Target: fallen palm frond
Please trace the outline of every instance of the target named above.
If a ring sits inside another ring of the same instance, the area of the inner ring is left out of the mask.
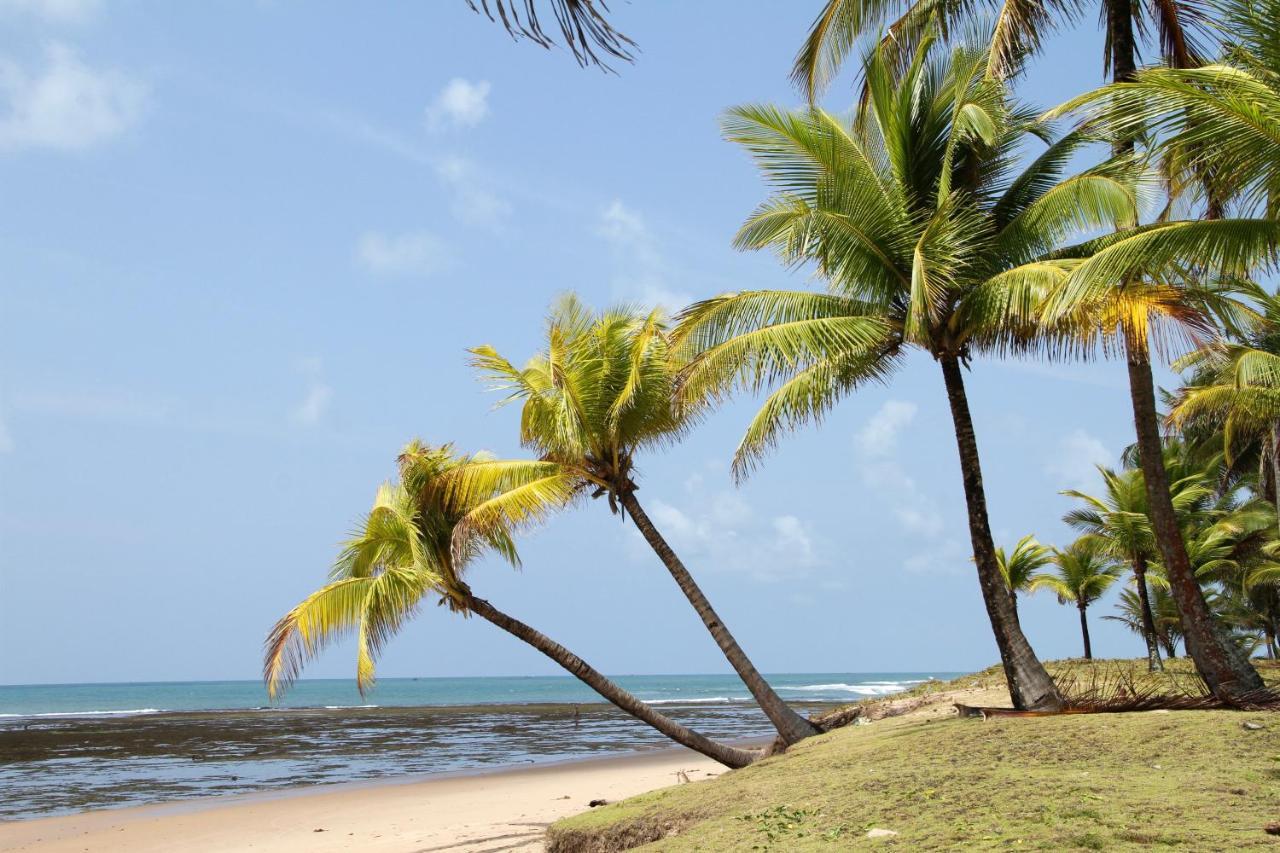
[[[1153,711],[1215,710],[1280,711],[1280,691],[1268,688],[1235,694],[1228,698],[1213,696],[1197,676],[1187,673],[1169,673],[1158,680],[1138,676],[1131,667],[1111,667],[1091,670],[1086,683],[1073,672],[1057,682],[1066,702],[1061,711],[1021,711],[1010,708],[972,706],[956,703],[957,712],[963,717],[1035,717],[1071,714],[1120,713]]]

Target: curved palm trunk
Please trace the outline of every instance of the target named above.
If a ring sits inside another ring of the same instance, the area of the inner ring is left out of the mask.
[[[710,739],[658,712],[600,673],[572,652],[526,624],[498,610],[485,600],[469,595],[465,599],[466,608],[510,634],[536,648],[620,709],[646,723],[670,739],[732,768],[744,767],[760,757],[760,752],[732,747]]]
[[[636,499],[632,491],[627,489],[620,496],[621,502],[646,540],[669,571],[726,657],[766,715],[774,725],[783,741],[788,745],[821,732],[819,728],[785,703],[757,670],[713,608],[687,569],[659,532]]]
[[[984,601],[1000,654],[1014,707],[1020,710],[1060,710],[1064,705],[1063,698],[1022,632],[1011,597],[998,566],[988,518],[978,450],[959,361],[950,356],[939,358],[952,414],[964,484],[972,548]]]
[[[1092,655],[1090,638],[1086,614],[1086,605],[1080,604],[1078,608],[1083,641],[1084,657],[1087,660],[1092,660]]]
[[[1146,571],[1146,559],[1140,556],[1135,559],[1133,567],[1140,604],[1143,634],[1147,649],[1149,672],[1156,672],[1163,671],[1163,664],[1161,660],[1158,644],[1158,639],[1153,614],[1150,603],[1149,590],[1145,577]]]
[[[1145,349],[1139,351],[1126,339],[1128,367],[1135,424],[1153,531],[1163,557],[1172,596],[1181,616],[1183,636],[1188,656],[1192,658],[1199,674],[1215,697],[1228,701],[1236,695],[1262,689],[1264,683],[1246,657],[1226,636],[1210,611],[1190,563],[1173,507],[1159,433],[1152,370]]]

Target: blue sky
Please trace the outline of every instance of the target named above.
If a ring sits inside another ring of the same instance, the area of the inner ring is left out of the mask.
[[[637,63],[612,76],[578,68],[566,53],[517,44],[462,3],[304,3],[294,0],[212,4],[77,0],[0,0],[0,507],[0,683],[256,678],[262,638],[275,619],[323,580],[336,545],[393,470],[396,450],[412,436],[515,455],[516,413],[494,404],[466,367],[464,348],[486,342],[521,360],[535,348],[547,304],[568,288],[597,305],[622,300],[677,304],[728,289],[807,285],[768,257],[735,253],[729,239],[764,191],[748,160],[717,134],[722,109],[749,101],[796,102],[786,71],[818,3],[615,3],[615,21],[643,47]],[[642,498],[763,671],[968,670],[997,660],[971,564],[953,438],[938,368],[917,356],[889,389],[871,389],[840,407],[821,428],[796,435],[742,488],[732,487],[727,462],[752,403],[731,404],[677,449],[642,460]],[[599,501],[524,539],[522,573],[488,562],[474,569],[474,589],[612,673],[725,672],[725,663],[656,559]],[[1026,532],[1065,545],[1063,487],[1092,485],[1091,464],[1114,459],[1132,437],[1123,366],[977,362],[969,381],[996,534],[1007,545]],[[555,666],[488,625],[429,607],[384,656],[381,675],[543,674]],[[1046,107],[1101,81],[1101,40],[1092,19],[1055,39],[1020,91]],[[1043,658],[1079,654],[1077,616],[1044,594],[1023,605],[1023,625]],[[1093,646],[1101,655],[1138,655],[1138,638],[1102,617],[1111,601],[1095,609]],[[338,646],[308,670],[314,677],[352,674],[351,649]],[[853,97],[847,80],[834,87],[828,106],[842,110]]]

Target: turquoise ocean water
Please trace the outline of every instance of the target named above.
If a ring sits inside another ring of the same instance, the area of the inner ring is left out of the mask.
[[[377,780],[449,771],[494,768],[663,747],[667,740],[613,708],[575,679],[564,677],[382,679],[368,696],[361,697],[351,680],[303,680],[277,705],[270,704],[260,681],[0,686],[0,819],[16,819],[86,810],[305,785]],[[711,736],[726,739],[765,737],[771,729],[735,675],[621,676],[617,680],[635,695]],[[781,695],[803,711],[815,711],[867,697],[892,694],[929,678],[950,678],[954,673],[898,673],[791,674],[767,676]]]

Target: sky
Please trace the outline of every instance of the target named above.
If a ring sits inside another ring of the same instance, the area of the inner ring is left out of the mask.
[[[274,621],[324,580],[336,552],[411,437],[517,456],[517,411],[500,409],[467,367],[465,348],[488,342],[518,362],[536,349],[548,304],[569,289],[597,307],[620,301],[677,306],[730,289],[819,286],[766,255],[735,252],[730,239],[765,191],[745,154],[721,139],[716,119],[729,106],[758,101],[798,105],[787,71],[819,2],[614,2],[614,20],[642,49],[613,75],[578,67],[567,52],[517,43],[461,2],[359,4],[289,0],[208,4],[91,0],[0,0],[0,456],[0,684],[257,678],[263,638]],[[939,369],[919,354],[889,387],[860,391],[818,427],[789,437],[745,485],[734,487],[727,464],[755,401],[735,400],[677,447],[640,459],[640,497],[763,672],[961,671],[998,661],[969,554],[959,467]],[[522,538],[521,572],[487,559],[471,571],[474,591],[613,674],[728,672],[728,667],[663,568],[634,531],[597,500]],[[1027,532],[1065,546],[1063,488],[1096,487],[1095,462],[1113,464],[1133,436],[1123,365],[982,361],[967,376],[995,534],[1006,548]],[[382,657],[381,676],[558,674],[555,665],[491,626],[428,605]],[[1045,108],[1102,82],[1102,39],[1092,16],[1053,39],[1018,91]],[[1022,625],[1043,659],[1080,654],[1077,614],[1044,592],[1022,603]],[[1140,639],[1104,616],[1114,595],[1092,610],[1093,649],[1102,656],[1139,656]],[[338,644],[306,671],[316,678],[354,675],[352,647]],[[833,86],[826,106],[845,111],[855,96],[847,75]]]

